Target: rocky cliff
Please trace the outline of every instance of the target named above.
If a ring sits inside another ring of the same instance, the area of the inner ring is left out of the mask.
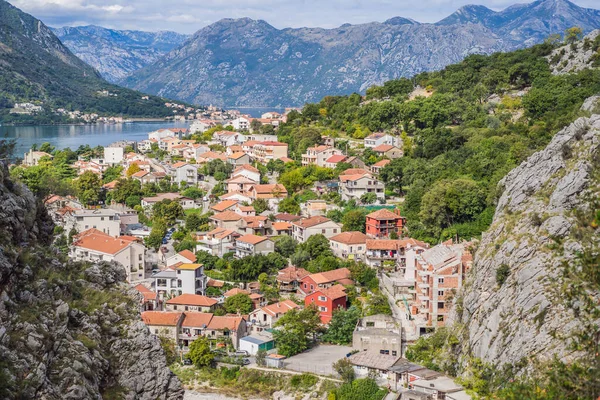
[[[346,24],[334,29],[311,28],[277,29],[265,22],[248,19],[225,19],[199,30],[184,45],[168,54],[153,64],[134,73],[123,82],[126,86],[151,93],[201,104],[215,104],[223,106],[289,106],[318,101],[325,96],[364,92],[368,87],[392,79],[411,76],[424,71],[437,70],[461,60],[469,54],[512,50],[541,42],[551,34],[560,33],[573,26],[579,26],[586,32],[600,27],[600,11],[581,8],[566,0],[540,0],[529,4],[516,5],[499,12],[480,6],[465,6],[447,18],[437,23],[422,23],[398,17],[386,21],[355,25]]]
[[[581,342],[600,334],[598,328],[600,321],[600,280],[597,272],[600,237],[598,227],[600,216],[600,119],[598,97],[585,101],[582,111],[592,116],[580,118],[557,134],[547,148],[534,154],[526,161],[507,175],[499,184],[500,195],[493,223],[481,240],[468,281],[457,301],[455,309],[456,329],[464,340],[459,347],[463,360],[475,357],[497,367],[510,366],[524,369],[557,357],[564,362],[576,360],[593,351],[588,342]]]
[[[81,26],[79,27],[67,27],[52,29],[54,33],[62,42],[68,48],[78,57],[96,69],[106,79],[111,82],[117,83],[132,72],[142,68],[156,61],[162,56],[181,45],[189,36],[169,31],[150,32],[123,30],[116,30],[95,26]]]
[[[51,247],[53,225],[45,210],[27,189],[10,181],[6,168],[0,168],[0,399],[100,399],[104,398],[143,399],[182,399],[183,393],[179,380],[169,371],[161,345],[141,321],[135,296],[124,282],[125,274],[121,267],[111,264],[90,265],[70,262]]]
[[[554,75],[559,75],[578,72],[585,69],[592,68],[600,66],[600,30],[594,30],[581,40],[575,42],[558,48],[552,51],[551,55],[547,57]]]

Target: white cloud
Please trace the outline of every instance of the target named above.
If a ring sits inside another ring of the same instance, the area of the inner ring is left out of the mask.
[[[407,17],[422,22],[435,22],[447,16],[463,5],[477,3],[496,10],[502,9],[521,0],[325,0],[206,0],[202,1],[192,0],[167,1],[163,0],[8,0],[14,5],[42,20],[48,25],[57,27],[66,25],[71,26],[94,24],[118,29],[171,30],[186,33],[192,33],[204,26],[223,18],[249,17],[255,19],[263,19],[278,28],[306,26],[332,28],[347,23],[364,23],[374,21],[383,21],[395,16]],[[594,8],[598,6],[598,0],[573,0],[578,6]]]

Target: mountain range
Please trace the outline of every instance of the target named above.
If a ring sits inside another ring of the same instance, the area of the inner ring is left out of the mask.
[[[116,83],[135,71],[155,62],[162,56],[181,45],[190,36],[169,31],[149,32],[125,30],[114,30],[92,25],[91,26],[51,28],[54,33],[62,42],[66,46],[81,59],[93,67],[106,79],[111,82]]]
[[[165,100],[155,96],[146,97],[141,93],[112,84],[103,79],[98,72],[67,49],[48,27],[37,19],[13,6],[4,0],[0,0],[0,121],[19,123],[43,123],[64,122],[52,111],[62,107],[69,111],[94,112],[103,115],[122,116],[157,117],[173,116],[173,111],[165,106]],[[15,103],[32,102],[43,106],[45,112],[35,115],[15,115],[9,113]]]
[[[421,23],[401,17],[392,18],[382,23],[376,22],[357,25],[346,24],[334,29],[311,28],[277,29],[262,20],[243,19],[224,19],[199,30],[181,46],[167,54],[153,64],[134,72],[121,83],[135,89],[201,104],[214,104],[224,106],[290,106],[318,100],[324,96],[364,91],[370,86],[390,79],[412,76],[423,71],[436,70],[459,61],[469,54],[507,51],[539,43],[552,34],[562,33],[570,27],[577,26],[588,32],[600,26],[600,11],[582,8],[566,0],[540,0],[529,4],[515,5],[499,12],[480,6],[466,6],[437,23]]]

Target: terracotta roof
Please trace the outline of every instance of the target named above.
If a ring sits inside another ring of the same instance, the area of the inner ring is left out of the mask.
[[[139,284],[134,287],[143,297],[145,302],[146,301],[156,300],[157,296],[157,294],[149,289],[145,286],[141,284]]]
[[[429,248],[430,246],[428,243],[411,238],[407,238],[403,239],[400,239],[399,241],[402,247],[418,246],[426,248]]]
[[[216,211],[218,212],[222,212],[235,205],[240,201],[237,200],[224,200],[210,207],[211,209]]]
[[[252,293],[248,296],[252,299],[255,300],[260,299],[265,297],[261,294],[256,293]]]
[[[213,313],[189,312],[185,312],[184,315],[184,319],[182,323],[182,327],[188,327],[201,328],[207,326],[210,322],[213,317]]]
[[[209,307],[214,305],[218,303],[218,301],[214,299],[205,296],[193,294],[183,294],[176,297],[170,299],[166,302],[167,304],[186,305]]]
[[[402,217],[389,210],[384,208],[373,212],[367,215],[366,217],[378,220],[394,220],[399,219]]]
[[[232,152],[241,152],[242,150],[242,146],[238,145],[232,145],[228,147]]]
[[[383,240],[379,239],[377,240],[371,239],[366,240],[366,248],[369,250],[397,250],[403,246],[400,240]]]
[[[309,148],[308,150],[311,150],[317,152],[322,152],[329,149],[333,149],[333,147],[326,145],[319,145],[321,146],[317,146]]]
[[[230,297],[239,294],[249,294],[249,292],[239,288],[234,288],[229,290],[222,295],[225,297]]]
[[[170,326],[176,326],[183,314],[182,312],[175,312],[153,311],[146,311],[141,313],[141,317],[143,322],[147,325]]]
[[[384,167],[390,163],[391,161],[392,160],[384,159],[372,165],[372,167]]]
[[[275,215],[275,219],[279,220],[292,222],[295,221],[302,219],[302,217],[300,216],[287,213],[280,213]]]
[[[236,160],[241,158],[247,155],[246,153],[242,152],[238,152],[231,154],[231,155],[227,157]]]
[[[257,194],[273,194],[274,192],[278,192],[281,194],[287,194],[287,191],[283,185],[277,184],[258,184],[260,185],[255,185],[251,187],[256,191]]]
[[[299,281],[310,274],[310,272],[302,268],[294,266],[290,266],[279,271],[276,280],[282,282],[287,283],[295,281]]]
[[[288,146],[288,144],[286,143],[275,141],[263,141],[265,142],[260,142],[259,144],[267,146]]]
[[[51,204],[55,202],[63,199],[63,197],[58,195],[51,195],[51,196],[47,198],[44,202],[45,205],[47,205]]]
[[[174,164],[171,166],[174,168],[179,168],[190,164],[186,163],[188,162],[178,162]]]
[[[245,142],[244,141],[243,146],[252,147],[260,143],[262,143],[261,142],[254,140],[249,140]]]
[[[254,212],[255,210],[253,206],[238,206],[239,210],[243,212]]]
[[[103,185],[102,187],[106,189],[114,189],[116,186],[119,180],[117,179]]]
[[[213,219],[223,221],[237,221],[243,218],[242,217],[242,216],[232,211],[228,210],[214,215],[210,218]]]
[[[297,309],[300,307],[290,299],[283,301],[265,306],[259,309],[272,316],[276,316],[284,314],[289,311],[293,309]]]
[[[218,239],[221,239],[233,233],[235,233],[235,231],[224,228],[222,228],[218,227],[206,233],[206,236],[210,235],[213,236]]]
[[[261,228],[265,226],[265,222],[267,221],[267,217],[258,215],[260,216],[245,216],[241,218],[246,222],[246,223],[248,227],[255,228]]]
[[[286,230],[290,230],[292,227],[291,223],[287,222],[273,222],[272,225],[273,230],[278,231]]]
[[[118,253],[132,244],[131,240],[119,238],[115,238],[95,229],[90,229],[77,236],[77,240],[73,244],[73,246],[113,255]]]
[[[234,196],[239,195],[250,200],[250,197],[246,195],[246,194],[239,191],[231,191],[233,192],[229,192],[219,197],[219,199],[224,200]]]
[[[385,133],[381,132],[375,132],[365,138],[367,139],[377,139],[382,137],[385,136]]]
[[[341,175],[362,175],[369,174],[369,171],[366,170],[361,168],[350,168],[344,171],[343,171]]]
[[[133,174],[132,173],[132,177],[140,178],[144,177],[144,176],[149,174],[149,172],[144,170],[142,170],[137,172]]]
[[[334,270],[313,274],[311,274],[310,277],[315,283],[319,284],[323,284],[337,281],[341,279],[345,279],[350,278],[351,274],[350,270],[347,268],[342,268]]]
[[[338,284],[329,288],[316,290],[315,292],[319,292],[330,299],[334,300],[346,296],[345,287],[340,284]]]
[[[366,243],[367,237],[364,233],[356,231],[349,231],[347,232],[343,232],[330,238],[329,240],[338,242],[346,244],[362,244]]]
[[[282,158],[278,158],[285,163],[292,162],[294,162],[294,160],[290,158],[286,157],[280,157]]]
[[[312,217],[293,222],[294,225],[304,228],[307,228],[331,221],[330,219],[322,216],[314,216]]]
[[[189,250],[185,249],[187,250],[183,250],[176,254],[183,256],[188,260],[193,263],[194,262],[198,259],[197,258],[195,254]]]
[[[256,168],[249,164],[243,164],[235,169],[233,172],[234,174],[242,170],[247,170],[253,172],[260,173],[260,171]],[[246,142],[247,143],[251,141]]]
[[[355,181],[368,176],[368,174],[356,174],[354,175],[341,175],[339,176],[339,180],[342,182],[351,181]]]
[[[231,316],[213,316],[208,325],[207,329],[216,330],[222,330],[226,329],[233,330],[237,330],[239,326],[244,319],[240,316],[235,317]]]
[[[211,278],[209,278],[207,282],[207,286],[210,287],[223,287],[225,283],[224,281],[215,280]]]
[[[258,182],[254,180],[247,177],[243,175],[234,175],[234,176],[226,181],[228,183],[251,183],[255,184]]]
[[[189,263],[185,263],[176,267],[176,269],[181,270],[195,270],[201,267],[202,267],[203,264],[195,264]]]
[[[374,147],[373,150],[375,152],[386,152],[395,148],[395,146],[387,144],[381,144],[381,145]]]
[[[330,163],[338,163],[343,161],[347,158],[346,157],[345,155],[332,155],[332,156],[328,158],[325,162]]]
[[[251,234],[247,234],[242,236],[235,240],[237,241],[250,244],[255,245],[262,242],[269,239],[268,238],[268,237],[263,236],[259,236]]]

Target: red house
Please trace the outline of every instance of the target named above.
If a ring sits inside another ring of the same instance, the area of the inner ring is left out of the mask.
[[[305,307],[315,304],[320,313],[321,321],[325,324],[329,323],[332,318],[334,310],[341,308],[342,309],[346,309],[347,305],[347,295],[344,286],[339,284],[325,289],[319,289],[305,298]]]
[[[405,218],[400,215],[400,210],[395,208],[394,212],[386,209],[381,209],[371,213],[366,216],[366,234],[370,236],[378,238],[383,237],[389,237],[390,232],[396,232],[400,236],[405,223]]]
[[[301,279],[299,286],[300,291],[305,294],[310,294],[316,290],[329,288],[337,284],[346,285],[353,285],[354,283],[351,278],[351,271],[347,268],[341,268],[335,270],[307,275]]]

